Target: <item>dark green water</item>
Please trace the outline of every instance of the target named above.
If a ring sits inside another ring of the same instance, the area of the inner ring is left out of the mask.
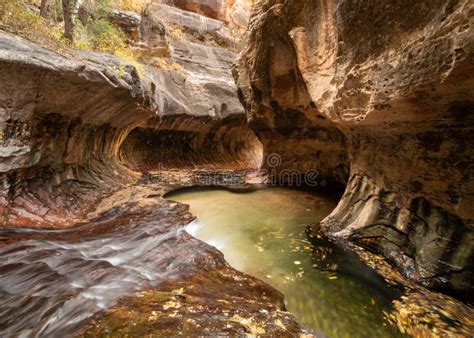
[[[287,307],[300,321],[308,326],[323,332],[327,337],[396,337],[401,335],[396,328],[392,327],[384,317],[383,311],[390,312],[392,300],[399,296],[398,291],[393,289],[374,271],[368,267],[353,253],[323,239],[310,240],[306,233],[307,224],[322,220],[334,209],[336,202],[328,198],[300,191],[281,188],[273,188],[244,194],[215,189],[180,191],[167,196],[172,200],[189,204],[193,213],[199,217],[197,221],[188,226],[187,231],[196,237],[214,246],[224,253],[226,259],[234,268],[262,279],[284,293]]]

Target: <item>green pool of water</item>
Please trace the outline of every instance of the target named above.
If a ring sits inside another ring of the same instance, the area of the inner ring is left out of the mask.
[[[281,188],[273,188],[249,193],[237,193],[216,189],[196,189],[176,192],[167,197],[172,200],[189,204],[193,213],[199,217],[197,221],[188,226],[187,231],[196,237],[217,248],[224,253],[226,259],[234,268],[264,280],[285,294],[286,307],[303,323],[312,328],[320,331],[329,337],[396,337],[401,335],[396,328],[392,327],[385,318],[383,311],[390,312],[392,300],[399,296],[399,291],[392,288],[373,270],[368,267],[353,253],[328,241],[321,239],[309,239],[306,232],[308,224],[320,221],[334,209],[336,202],[329,198],[301,191]]]

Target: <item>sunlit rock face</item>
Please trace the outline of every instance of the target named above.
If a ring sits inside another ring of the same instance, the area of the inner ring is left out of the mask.
[[[171,4],[182,9],[200,14],[205,16],[223,21],[231,25],[243,28],[247,27],[249,16],[253,2],[253,0],[166,0],[165,3]]]
[[[409,277],[427,286],[460,291],[472,290],[473,266],[474,191],[473,170],[473,109],[474,36],[472,27],[473,5],[471,1],[349,1],[341,0],[288,2],[275,0],[257,2],[251,18],[250,44],[236,65],[235,74],[252,126],[262,138],[262,143],[290,158],[293,151],[308,163],[314,161],[323,173],[340,178],[342,165],[351,169],[345,194],[336,210],[321,225],[332,236],[351,239],[383,253]],[[287,131],[296,124],[301,131],[305,127],[325,130],[328,135],[338,135],[325,144],[298,139]],[[291,140],[291,151],[283,140]],[[341,143],[348,152],[340,151]],[[289,160],[283,165],[292,166]]]

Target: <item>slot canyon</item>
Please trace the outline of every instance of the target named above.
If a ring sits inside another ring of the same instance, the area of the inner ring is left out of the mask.
[[[308,336],[313,337],[471,337],[474,329],[474,3],[469,0],[82,0],[0,0],[0,284],[0,337]],[[68,39],[68,23],[75,31]]]

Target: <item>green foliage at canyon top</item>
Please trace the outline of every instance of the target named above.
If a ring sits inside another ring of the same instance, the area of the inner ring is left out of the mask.
[[[121,29],[113,24],[110,18],[114,10],[133,10],[139,12],[145,7],[145,0],[0,0],[0,30],[21,36],[44,47],[60,52],[65,52],[72,49],[103,52],[113,54],[134,64],[135,57],[127,42],[127,37]],[[68,16],[70,16],[70,22],[72,26],[71,35],[67,36]],[[70,12],[66,13],[65,2]]]

